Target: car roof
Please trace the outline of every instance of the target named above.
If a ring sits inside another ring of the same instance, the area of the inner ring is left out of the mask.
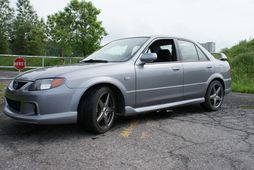
[[[151,38],[149,39],[163,38],[178,39],[189,41],[194,42],[192,40],[180,37],[171,36],[165,35],[152,35],[150,36],[140,36],[128,37],[117,39],[116,40],[126,39],[135,38]]]

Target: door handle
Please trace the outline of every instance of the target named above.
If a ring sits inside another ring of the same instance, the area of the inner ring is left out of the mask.
[[[207,65],[207,68],[212,68],[212,65]]]
[[[180,67],[178,66],[174,66],[173,65],[172,70],[176,71],[180,70]]]

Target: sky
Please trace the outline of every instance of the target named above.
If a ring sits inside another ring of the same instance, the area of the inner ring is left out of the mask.
[[[98,18],[102,23],[109,35],[103,39],[102,43],[105,43],[115,39],[132,36],[155,35],[166,35],[187,38],[199,42],[206,42],[211,41],[215,42],[217,51],[227,47],[230,47],[242,40],[254,38],[254,0],[90,0],[101,12]],[[55,13],[63,9],[68,4],[69,0],[30,0],[35,9],[40,17],[46,19],[48,15]],[[10,0],[12,6],[15,7],[16,0]]]

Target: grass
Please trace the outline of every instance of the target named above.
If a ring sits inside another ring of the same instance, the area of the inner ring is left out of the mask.
[[[68,59],[60,58],[46,58],[45,57],[44,62],[45,67],[50,66],[65,65],[63,64],[77,63],[81,60],[79,59],[71,59],[71,63],[69,57]],[[26,62],[26,66],[30,66],[41,67],[42,65],[42,59],[38,57],[39,58],[33,57],[35,58],[25,58]],[[15,59],[15,57],[10,57],[6,56],[8,57],[0,57],[0,66],[13,66],[13,62]],[[14,69],[4,69],[7,70],[16,70]]]
[[[0,82],[0,104],[2,104],[4,99],[4,97],[5,89],[8,84],[9,83],[4,82]]]
[[[254,93],[254,79],[252,78],[250,78],[247,76],[243,74],[241,76],[240,73],[233,73],[232,78],[233,82],[232,80],[232,90],[235,92],[250,93]]]
[[[238,44],[229,49],[224,49],[223,52],[227,55],[229,60],[229,64],[231,65],[231,69],[232,83],[232,90],[235,92],[250,93],[254,93],[254,40],[249,40],[251,41],[242,41]]]
[[[253,110],[254,108],[254,106],[240,106],[241,109]]]
[[[229,61],[230,64],[232,69],[232,79],[233,81],[232,86],[232,90],[238,92],[250,93],[254,93],[254,53],[250,52],[252,53],[243,53],[238,55],[234,57],[231,57]]]

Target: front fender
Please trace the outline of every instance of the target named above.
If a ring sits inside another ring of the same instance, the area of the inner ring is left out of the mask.
[[[124,86],[122,82],[114,78],[110,77],[95,77],[97,78],[92,78],[85,81],[80,85],[80,88],[88,89],[93,86],[98,84],[102,84],[105,83],[111,84],[119,88],[119,90],[123,93],[121,94],[125,94],[127,90],[125,86]]]
[[[127,105],[131,106],[135,105],[135,93],[127,93],[128,90],[127,89],[122,82],[114,78],[108,77],[95,77],[97,78],[92,78],[84,81],[77,89],[73,96],[73,103],[72,105],[74,109],[79,107],[78,106],[79,102],[84,93],[90,88],[96,85],[101,84],[110,84],[116,87],[120,90],[123,95],[125,101],[125,105]]]

